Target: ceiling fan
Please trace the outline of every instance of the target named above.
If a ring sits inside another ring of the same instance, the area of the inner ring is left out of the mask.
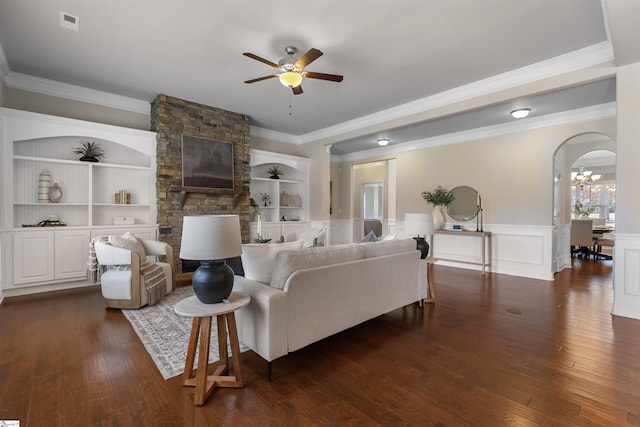
[[[292,89],[294,95],[298,95],[303,93],[301,85],[303,78],[312,78],[337,82],[343,81],[343,76],[339,75],[313,72],[304,70],[304,68],[324,54],[319,49],[312,48],[299,58],[293,57],[297,52],[297,48],[293,46],[286,46],[285,50],[288,56],[281,59],[277,64],[254,54],[246,52],[242,54],[279,70],[276,74],[269,75],[245,81],[245,83],[253,83],[264,80],[277,77],[283,85]]]

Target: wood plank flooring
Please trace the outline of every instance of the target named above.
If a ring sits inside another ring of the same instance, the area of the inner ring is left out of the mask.
[[[179,376],[165,382],[127,321],[118,310],[105,309],[97,287],[5,299],[0,309],[0,419],[20,419],[23,426],[184,426],[251,425],[332,426],[373,425],[460,426],[640,426],[640,321],[610,316],[612,262],[574,259],[574,268],[559,273],[553,283],[494,274],[483,277],[477,272],[434,265],[434,281],[437,286],[437,302],[421,311],[417,306],[408,306],[372,320],[273,362],[273,382],[266,381],[266,363],[251,351],[242,354],[244,389],[217,389],[202,407],[193,406],[193,388],[182,388]]]

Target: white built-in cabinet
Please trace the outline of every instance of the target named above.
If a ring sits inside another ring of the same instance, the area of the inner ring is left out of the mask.
[[[278,240],[281,236],[290,233],[298,233],[309,227],[309,159],[298,156],[294,156],[254,149],[250,151],[251,159],[251,172],[250,195],[259,205],[260,217],[261,236],[266,239]],[[250,234],[251,241],[258,237],[258,222],[252,211],[252,218]],[[278,179],[271,179],[267,170],[274,166],[278,166],[285,173]],[[267,194],[269,201],[265,202],[262,196]]]
[[[157,239],[157,202],[155,190],[156,164],[156,138],[153,132],[125,128],[10,109],[0,108],[2,147],[1,171],[3,184],[0,195],[2,201],[0,269],[4,296],[86,285],[89,240],[97,235],[119,234],[129,230],[139,237]],[[105,158],[96,163],[79,161],[73,150],[84,141],[96,141],[105,152]],[[44,170],[48,171],[52,183],[58,183],[63,197],[57,202],[38,199],[40,175]],[[116,203],[116,195],[121,189],[130,194],[130,204]],[[64,226],[35,226],[44,220],[59,220]],[[126,217],[133,225],[116,225]]]

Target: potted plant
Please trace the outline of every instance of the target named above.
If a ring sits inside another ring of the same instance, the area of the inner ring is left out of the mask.
[[[284,173],[280,167],[281,166],[275,165],[266,170],[267,174],[269,174],[271,179],[280,179],[280,176],[285,174]]]
[[[73,152],[81,156],[79,160],[82,161],[93,162],[97,162],[105,156],[103,149],[99,146],[97,142],[93,141],[83,141],[80,147],[76,147]]]
[[[434,206],[433,216],[434,218],[434,226],[437,230],[443,228],[445,221],[443,206],[448,206],[455,198],[452,192],[439,185],[433,192],[425,191],[421,193],[424,200]]]
[[[250,198],[249,205],[250,203],[250,206],[253,210],[253,216],[255,221],[257,221],[258,217],[260,212],[259,205],[253,198]]]

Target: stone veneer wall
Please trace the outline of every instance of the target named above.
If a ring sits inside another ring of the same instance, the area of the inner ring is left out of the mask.
[[[160,240],[169,243],[174,249],[176,272],[182,271],[179,256],[183,215],[238,214],[240,219],[243,243],[249,241],[250,212],[249,205],[250,171],[250,125],[248,116],[164,95],[158,95],[151,104],[151,130],[157,132],[157,176],[156,187],[158,203],[158,219],[160,230]],[[202,192],[192,192],[182,187],[182,135],[186,135],[220,140],[233,143],[234,153],[234,191],[224,190],[212,193]],[[187,191],[182,201],[182,189]]]

